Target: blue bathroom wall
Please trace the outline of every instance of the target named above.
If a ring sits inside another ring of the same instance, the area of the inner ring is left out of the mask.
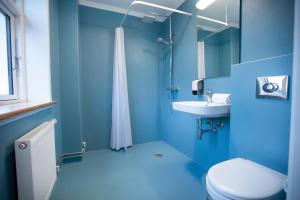
[[[239,87],[232,87],[231,127],[230,140],[230,157],[241,157],[252,160],[269,167],[280,171],[287,174],[288,158],[289,136],[290,112],[290,100],[284,100],[264,99],[256,98],[256,77],[263,76],[286,75],[292,76],[292,55],[288,55],[275,58],[272,58],[235,65],[232,68],[232,85],[236,85]]]
[[[61,1],[58,1],[59,39],[59,45],[60,71],[59,69],[60,77],[60,91],[61,113],[62,126],[63,146],[63,151],[64,153],[81,151],[81,133],[80,106],[80,102],[79,63],[79,31],[78,0],[65,0]]]
[[[284,54],[292,53],[293,49],[293,40],[291,39],[293,36],[293,26],[294,0],[242,0],[242,27],[241,42],[242,46],[241,57],[241,61],[244,62],[259,59],[278,56]]]
[[[60,78],[59,57],[59,50],[58,23],[58,0],[51,0],[49,5],[50,7],[50,45],[51,73],[52,98],[56,103],[57,104],[53,105],[53,114],[57,121],[57,123],[55,127],[55,133],[56,133],[55,137],[56,143],[56,151],[57,159],[59,159],[59,157],[62,153],[63,150],[62,143],[61,118],[60,92]]]
[[[261,1],[255,0],[242,0],[242,26],[241,57],[243,64],[232,66],[232,98],[231,121],[230,146],[230,157],[244,157],[285,173],[287,172],[288,160],[289,125],[290,121],[290,100],[286,101],[267,99],[257,99],[255,96],[256,76],[288,75],[292,75],[292,55],[286,55],[292,53],[293,35],[293,10],[294,1],[278,0],[274,4],[274,1],[266,0]],[[250,62],[247,60],[255,60]]]
[[[39,112],[33,112],[25,115],[21,117],[21,119],[15,120],[8,123],[3,124],[2,125],[3,121],[1,121],[0,128],[0,164],[1,162],[0,169],[0,200],[17,200],[17,182],[15,160],[14,141],[26,134],[26,133],[45,121],[51,119],[53,116],[53,112],[51,108],[47,109]]]
[[[227,92],[233,94],[232,111],[230,118],[225,120],[225,127],[216,135],[205,135],[202,141],[196,140],[196,122],[195,117],[174,111],[169,108],[168,94],[165,90],[168,85],[168,62],[166,57],[163,75],[164,80],[162,85],[161,114],[160,118],[162,136],[165,141],[201,164],[204,168],[208,168],[213,164],[228,158],[230,145],[230,157],[243,156],[285,173],[287,168],[287,158],[289,123],[289,101],[284,102],[268,100],[256,100],[253,91],[255,87],[255,75],[291,74],[290,56],[269,61],[237,65],[232,68],[234,74],[230,77],[210,79],[205,79],[205,89],[211,89],[215,92]],[[242,15],[241,58],[242,62],[292,53],[293,1],[275,1],[265,0],[261,1],[255,0],[242,0]],[[195,19],[191,18],[186,26],[184,17],[173,14],[176,41],[174,56],[174,84],[180,89],[174,100],[195,100],[200,99],[191,95],[191,81],[197,79],[196,40]],[[180,9],[195,13],[195,1],[190,1],[183,4]],[[262,117],[253,118],[257,115],[268,117],[264,121]],[[259,147],[265,151],[259,151]],[[246,101],[245,97],[251,98]],[[275,123],[274,127],[269,125]],[[229,130],[231,135],[229,140]],[[164,28],[167,29],[167,23]],[[263,106],[267,107],[266,111]]]
[[[82,120],[83,130],[83,139],[87,142],[88,150],[93,150],[110,147],[111,122],[112,82],[114,43],[114,29],[120,25],[123,14],[119,14],[112,12],[80,6],[80,62],[81,68],[80,72]],[[132,17],[128,17],[124,26],[125,38],[125,48],[126,56],[130,111],[133,142],[135,144],[155,141],[160,139],[160,133],[158,127],[158,85],[159,55],[159,46],[156,40],[162,30],[162,24],[156,22],[151,24],[143,22],[139,19]]]
[[[164,66],[161,74],[162,82],[160,86],[160,114],[159,118],[160,122],[160,130],[163,140],[200,164],[203,168],[207,169],[214,164],[224,160],[228,159],[229,149],[229,118],[223,119],[225,126],[222,130],[221,128],[216,135],[204,134],[202,140],[197,140],[197,122],[195,116],[172,110],[170,106],[168,91],[165,89],[169,87],[169,61],[168,63],[169,57],[167,55],[164,60]],[[192,95],[191,87],[192,81],[197,79],[197,28],[196,30],[197,21],[196,17],[197,11],[195,7],[196,0],[190,0],[192,1],[187,1],[178,9],[193,13],[191,18],[182,15],[174,14],[172,15],[173,23],[173,32],[175,33],[174,42],[174,48],[173,83],[179,88],[179,92],[173,97],[173,101],[201,100],[201,98]],[[205,88],[214,90],[212,92],[223,92],[230,93],[231,87],[229,77],[224,77],[205,80]],[[165,20],[164,29],[165,38],[167,38],[168,32],[168,22]]]

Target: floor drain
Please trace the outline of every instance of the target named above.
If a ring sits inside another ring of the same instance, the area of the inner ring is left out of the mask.
[[[160,153],[154,153],[153,155],[156,157],[162,157],[164,155]]]

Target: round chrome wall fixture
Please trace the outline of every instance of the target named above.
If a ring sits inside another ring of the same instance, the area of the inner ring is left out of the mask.
[[[27,147],[27,143],[23,142],[18,145],[20,149],[26,149]]]

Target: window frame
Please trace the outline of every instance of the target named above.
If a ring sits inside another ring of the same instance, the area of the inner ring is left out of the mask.
[[[0,105],[4,103],[9,103],[14,102],[19,99],[18,92],[17,72],[16,61],[16,47],[15,43],[16,39],[16,32],[15,15],[7,9],[4,5],[0,3],[0,12],[9,17],[9,38],[10,42],[9,47],[8,47],[10,51],[8,56],[10,64],[10,81],[12,81],[12,93],[14,94],[4,95],[0,95]]]

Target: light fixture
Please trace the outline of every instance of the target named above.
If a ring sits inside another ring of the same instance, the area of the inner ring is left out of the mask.
[[[199,0],[196,4],[196,8],[202,10],[206,9],[207,7],[216,1],[217,0]]]

